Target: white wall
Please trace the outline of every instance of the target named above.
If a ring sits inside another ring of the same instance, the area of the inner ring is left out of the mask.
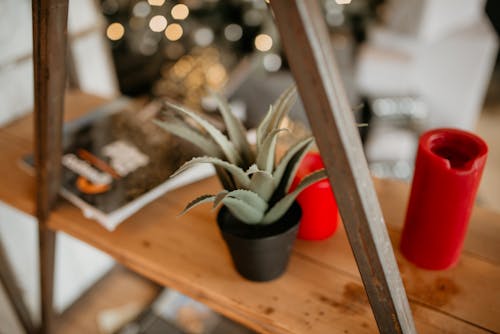
[[[32,37],[31,20],[31,0],[0,0],[0,126],[32,110],[33,102]],[[69,11],[69,33],[77,72],[82,89],[93,94],[109,97],[117,95],[116,81],[113,68],[103,33],[104,21],[96,7],[94,0],[71,0]],[[37,227],[35,219],[9,207],[0,201],[0,239],[3,243],[23,292],[25,301],[35,320],[39,320],[39,287]],[[104,254],[64,234],[59,234],[57,241],[55,285],[55,308],[60,311],[69,305],[84,291],[89,287],[113,265],[113,260]],[[16,323],[10,320],[12,315],[6,300],[0,290],[0,334],[15,332]],[[5,333],[5,324],[11,326]]]
[[[39,288],[37,223],[33,217],[12,208],[0,202],[0,239],[6,251],[9,261],[23,293],[24,300],[28,307],[34,320],[38,322],[40,309]],[[109,256],[63,233],[58,233],[56,244],[56,259],[54,304],[56,311],[60,312],[70,305],[81,293],[87,289],[98,279],[111,268],[114,262]]]
[[[33,89],[31,0],[0,0],[0,126],[31,111],[33,107]],[[68,25],[70,46],[73,54],[77,80],[81,90],[96,95],[109,98],[119,95],[115,73],[108,44],[104,36],[105,23],[93,0],[70,0]]]

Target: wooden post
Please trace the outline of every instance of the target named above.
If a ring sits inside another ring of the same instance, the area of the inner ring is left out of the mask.
[[[18,286],[12,269],[8,261],[7,255],[0,241],[0,282],[3,286],[9,300],[24,330],[28,334],[35,334],[35,329],[32,320],[25,303],[24,303],[21,292]]]
[[[271,0],[270,3],[275,15],[285,51],[319,149],[322,155],[329,179],[332,185],[349,240],[378,326],[381,333],[416,333],[408,302],[395,259],[390,241],[369,172],[353,114],[346,95],[334,57],[324,19],[317,1],[303,0]]]
[[[50,211],[56,201],[60,183],[60,167],[62,144],[62,129],[64,96],[66,81],[67,25],[68,5],[68,0],[38,0],[32,2],[33,36],[34,90],[35,128],[34,149],[35,155],[37,192],[36,197],[36,214],[39,224],[39,248],[41,303],[41,334],[51,333],[53,329],[53,289],[55,241],[55,233],[46,227]]]

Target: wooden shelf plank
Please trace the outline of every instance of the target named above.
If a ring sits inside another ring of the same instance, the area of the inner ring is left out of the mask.
[[[21,160],[24,155],[33,153],[33,113],[28,115],[15,121],[0,129],[0,155],[2,162],[0,165],[0,175],[2,175],[2,185],[0,188],[0,200],[23,212],[33,215],[35,214],[35,179],[26,174],[30,171],[22,166]],[[104,99],[79,92],[71,92],[67,94],[65,101],[65,111],[64,118],[66,122],[77,118],[106,102]]]
[[[213,307],[220,312],[259,331],[280,333],[325,332],[341,332],[347,329],[357,333],[377,331],[343,228],[332,238],[323,242],[297,242],[287,275],[276,281],[268,283],[253,283],[242,280],[233,269],[227,252],[214,222],[214,215],[203,208],[195,209],[192,214],[182,218],[175,218],[186,200],[196,194],[219,186],[213,178],[164,196],[125,222],[113,233],[107,232],[97,224],[79,216],[71,205],[63,205],[55,211],[50,226],[55,229],[64,231],[105,251],[127,266],[161,284],[173,287]],[[499,306],[499,294],[495,286],[500,279],[500,267],[466,253],[457,267],[449,271],[433,272],[417,269],[396,253],[413,308],[426,314],[427,318],[416,317],[417,327],[426,333],[430,331],[430,321],[440,317],[448,319],[440,324],[441,328],[449,328],[454,325],[466,332],[473,331],[468,322],[493,331],[500,329],[492,312],[485,311],[485,305]],[[391,227],[391,236],[398,236]]]
[[[185,203],[196,195],[220,188],[215,179],[209,179],[165,195],[134,215],[112,232],[108,232],[97,223],[84,218],[79,209],[65,202],[61,203],[53,213],[49,222],[49,228],[67,233],[104,251],[129,268],[163,285],[169,286],[207,304],[223,314],[260,332],[268,333],[374,333],[377,329],[344,231],[341,227],[334,237],[322,242],[297,241],[288,271],[281,279],[267,283],[251,283],[240,278],[231,265],[229,256],[215,223],[215,213],[201,207],[181,218],[176,217]],[[414,314],[417,328],[421,333],[439,333],[445,330],[455,333],[480,333],[500,331],[500,321],[496,313],[500,307],[500,292],[497,285],[500,280],[500,250],[499,215],[486,210],[476,209],[470,226],[470,230],[461,261],[451,270],[435,272],[418,269],[409,263],[396,251],[397,257]],[[0,200],[29,214],[33,214],[34,179],[19,167],[19,158],[31,151],[30,116],[0,130],[0,150],[3,162],[0,166],[1,183]],[[376,186],[393,243],[396,250],[408,192],[408,185],[390,181],[376,181]],[[101,102],[78,94],[68,97],[68,117],[83,113],[77,102],[79,98],[86,102],[86,108],[92,108]]]

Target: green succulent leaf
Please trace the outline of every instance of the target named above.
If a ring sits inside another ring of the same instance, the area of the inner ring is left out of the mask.
[[[264,140],[266,135],[269,133],[268,128],[271,121],[271,118],[273,114],[274,110],[273,111],[273,106],[271,105],[268,110],[268,111],[263,119],[260,123],[256,131],[256,138],[257,150],[259,150],[261,145]]]
[[[198,197],[190,202],[179,215],[179,216],[183,215],[189,211],[193,208],[203,203],[213,202],[216,196],[208,194],[206,194]]]
[[[206,154],[212,156],[220,157],[222,153],[216,143],[210,138],[206,136],[196,129],[191,127],[185,122],[175,117],[171,117],[165,121],[154,119],[153,122],[160,127],[168,132],[181,138],[188,141],[202,150]]]
[[[256,163],[259,169],[267,172],[272,173],[274,166],[276,145],[278,136],[280,132],[287,131],[287,129],[276,129],[271,132],[266,138],[257,152]]]
[[[260,147],[266,139],[267,137],[273,130],[278,128],[280,123],[290,110],[293,105],[296,101],[296,89],[295,85],[291,85],[288,89],[284,91],[273,105],[269,109],[263,120],[262,120],[257,129],[257,148],[260,149]]]
[[[308,151],[314,142],[314,137],[308,137],[299,141],[289,148],[283,156],[277,166],[273,174],[273,178],[278,186],[277,187],[277,191],[280,194],[286,194],[288,191],[292,183],[294,177],[304,156]]]
[[[238,188],[248,188],[250,184],[250,179],[248,175],[246,175],[245,171],[239,167],[235,165],[218,158],[205,156],[203,157],[196,157],[185,163],[176,171],[169,177],[174,177],[180,173],[184,171],[191,166],[195,164],[202,163],[209,163],[222,168],[226,170],[233,178]]]
[[[248,203],[240,199],[233,197],[226,196],[223,200],[224,204],[235,217],[244,222],[248,224],[257,224],[261,222],[263,215],[264,217],[264,212],[259,210],[252,206]]]
[[[274,192],[276,187],[276,183],[271,174],[267,172],[263,171],[258,171],[252,174],[249,189],[254,192],[258,194],[261,198],[267,202],[270,199]]]
[[[310,174],[303,179],[299,184],[295,190],[285,196],[274,205],[265,215],[262,220],[262,224],[269,224],[274,222],[283,216],[293,203],[297,196],[306,188],[316,182],[327,177],[326,173],[324,169],[321,169]]]
[[[258,194],[252,191],[243,189],[237,189],[239,190],[235,190],[228,193],[226,198],[229,197],[239,199],[247,203],[259,211],[264,212],[267,210],[268,206],[267,202],[261,198]]]
[[[267,131],[268,132],[279,127],[280,124],[283,119],[288,113],[297,100],[297,90],[295,85],[291,85],[288,89],[283,92],[273,106],[274,112],[271,118]]]
[[[223,190],[217,194],[214,199],[213,209],[217,208],[222,202],[222,201],[229,193],[229,191],[225,190]]]
[[[246,130],[240,120],[234,115],[229,106],[226,99],[219,94],[214,94],[219,106],[219,109],[226,125],[229,137],[231,141],[234,145],[237,150],[241,155],[245,163],[245,167],[250,166],[253,161],[255,160],[255,156],[249,143],[246,136]]]
[[[256,172],[260,171],[256,164],[255,163],[253,164],[247,169],[246,174],[250,176],[251,175]]]
[[[213,139],[219,146],[226,157],[228,161],[234,164],[239,164],[241,161],[241,157],[231,141],[225,136],[214,126],[209,122],[195,113],[185,108],[172,103],[165,100],[165,104],[179,113],[183,115],[191,118],[199,124]]]

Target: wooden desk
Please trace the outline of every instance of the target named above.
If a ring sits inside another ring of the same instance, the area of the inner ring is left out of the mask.
[[[318,242],[297,241],[287,273],[280,279],[267,283],[253,283],[241,279],[232,267],[229,256],[215,223],[215,214],[206,208],[198,208],[184,217],[176,217],[186,202],[195,196],[220,187],[215,179],[209,179],[167,194],[150,204],[121,225],[113,232],[108,232],[97,223],[84,218],[79,209],[63,201],[52,214],[49,223],[50,228],[67,233],[111,255],[120,263],[152,280],[180,291],[208,305],[223,314],[260,332],[271,333],[375,333],[377,329],[343,227],[329,240]],[[474,212],[462,258],[455,268],[445,271],[434,272],[418,269],[404,259],[397,250],[396,254],[419,333],[485,333],[500,332],[500,215],[477,207]],[[34,178],[21,169],[19,161],[23,155],[32,151],[32,117],[28,116],[0,130],[1,174],[0,200],[29,214],[34,214]],[[396,249],[408,195],[408,185],[393,181],[376,181],[376,187],[393,244]],[[71,119],[102,103],[100,99],[76,93],[67,95],[66,118]]]

